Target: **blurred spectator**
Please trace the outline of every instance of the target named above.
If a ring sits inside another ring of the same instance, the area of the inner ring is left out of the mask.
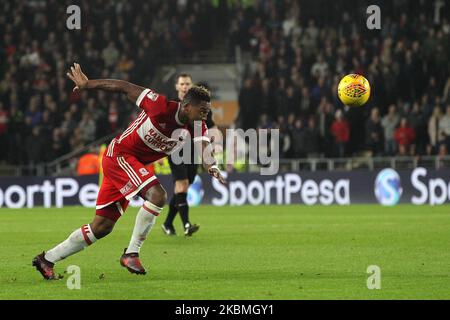
[[[308,120],[308,126],[304,131],[304,135],[303,140],[304,144],[303,148],[305,152],[307,157],[316,158],[320,156],[321,143],[320,138],[320,134],[316,124],[315,118],[311,116]]]
[[[264,79],[261,83],[261,93],[260,100],[259,104],[260,108],[259,112],[262,113],[268,114],[272,118],[274,118],[276,113],[275,102],[274,96],[269,79]]]
[[[293,86],[289,86],[286,90],[286,101],[285,110],[283,110],[282,114],[291,114],[300,115],[300,109],[298,104],[299,100],[299,96]]]
[[[350,135],[350,129],[349,125],[345,119],[343,118],[343,114],[342,110],[337,110],[335,115],[335,119],[331,127],[331,132],[334,138],[334,143],[336,150],[336,155],[339,157],[344,157],[346,153],[346,144],[348,143]]]
[[[119,124],[119,111],[118,106],[116,101],[112,101],[109,106],[108,111],[108,117],[109,129],[109,133],[116,132],[114,131],[118,130]]]
[[[49,110],[45,110],[43,113],[42,117],[42,121],[40,125],[42,134],[45,138],[47,141],[51,139],[52,132],[54,127],[54,123],[51,118],[51,114],[50,114]]]
[[[255,128],[257,119],[255,116],[258,112],[257,98],[256,91],[252,83],[252,80],[248,78],[244,82],[243,88],[239,95],[239,107],[240,105],[239,118],[243,129],[246,130],[250,128]]]
[[[439,140],[439,123],[442,117],[442,115],[440,107],[436,106],[434,109],[433,113],[428,122],[428,133],[429,137],[430,145],[434,151],[432,152],[437,152],[437,148]]]
[[[272,129],[273,127],[272,122],[269,118],[268,115],[263,113],[260,117],[257,128],[260,129]]]
[[[86,175],[91,175],[98,174],[100,169],[100,164],[99,155],[95,153],[86,153],[79,158],[77,165],[77,173],[79,176]]]
[[[375,157],[380,155],[382,151],[383,139],[383,130],[380,121],[379,109],[374,107],[371,111],[370,117],[366,124],[366,144],[368,148],[372,153]]]
[[[445,115],[440,118],[439,123],[439,143],[443,143],[447,146],[447,150],[450,146],[450,105],[446,106],[446,111]]]
[[[33,96],[30,100],[29,108],[25,114],[26,117],[31,119],[31,126],[35,127],[33,126],[39,125],[42,120],[42,112],[38,109],[38,105],[39,101],[38,102],[39,97],[37,96]]]
[[[388,110],[388,114],[383,117],[381,124],[383,128],[384,132],[384,138],[385,146],[384,150],[387,155],[391,156],[395,154],[396,150],[396,145],[394,137],[394,132],[399,123],[399,117],[397,113],[396,107],[395,105],[391,105]]]
[[[317,114],[320,134],[323,142],[323,152],[326,157],[330,157],[334,156],[333,139],[330,129],[334,121],[333,111],[333,107],[331,103],[324,97],[317,111]]]
[[[61,124],[61,130],[63,135],[66,136],[67,136],[73,133],[73,132],[77,126],[77,124],[73,118],[73,116],[71,112],[70,111],[66,111],[64,114],[64,119]]]
[[[102,57],[105,67],[109,68],[115,66],[119,58],[119,52],[115,46],[114,42],[110,41],[108,45],[102,52]]]
[[[322,55],[318,55],[316,62],[313,65],[311,69],[311,75],[315,78],[323,78],[328,76],[328,63],[324,61],[323,57]]]
[[[34,126],[30,134],[26,139],[25,145],[25,149],[27,154],[28,164],[33,165],[41,163],[44,159],[46,144],[47,142],[45,138],[41,133],[41,130],[39,126]]]
[[[441,158],[442,157],[448,156],[448,149],[446,145],[445,144],[441,144],[439,148],[438,154]]]
[[[428,141],[426,131],[427,133],[427,125],[422,111],[419,103],[417,102],[413,104],[412,109],[410,113],[406,115],[410,125],[414,130],[416,134],[416,139],[415,143],[416,149],[416,153],[420,154],[424,154],[427,142]]]
[[[5,109],[3,104],[0,100],[0,150],[2,150],[0,153],[0,161],[4,160],[7,154],[7,153],[3,151],[6,150],[7,140],[8,119],[9,117],[8,113]]]
[[[296,119],[294,123],[294,126],[291,132],[292,138],[293,154],[293,158],[304,158],[306,154],[304,149],[305,143],[304,139],[305,137],[304,132],[303,123],[301,119]]]
[[[288,126],[283,116],[280,116],[275,128],[274,129],[279,129],[279,143],[280,157],[285,159],[288,155],[291,148],[291,137],[288,130]]]
[[[82,137],[85,144],[94,141],[95,137],[96,129],[96,124],[92,116],[89,112],[84,112],[82,118],[81,123],[80,121],[79,126],[82,130]]]
[[[54,128],[53,132],[52,133],[52,143],[49,151],[51,159],[55,159],[60,157],[64,155],[65,153],[69,152],[69,145],[62,132],[62,128]]]
[[[117,69],[120,73],[120,76],[117,78],[127,78],[129,73],[130,73],[135,66],[134,61],[125,53],[126,54],[122,54],[120,59],[117,65]]]
[[[79,127],[77,127],[70,136],[69,141],[71,149],[72,150],[77,150],[83,148],[84,144],[83,136],[83,132],[81,128]]]
[[[402,118],[400,122],[400,127],[395,130],[394,137],[395,141],[398,146],[398,151],[399,155],[404,156],[409,155],[413,155],[412,149],[415,139],[415,133],[413,128],[409,126],[406,118]]]
[[[446,103],[450,103],[450,77],[447,78],[446,84],[444,88],[443,101]]]
[[[11,163],[17,163],[15,164],[23,163],[23,159],[22,148],[16,147],[22,144],[22,134],[23,130],[21,130],[24,125],[24,115],[21,110],[17,109],[17,105],[13,104],[11,107],[10,112],[8,127],[8,162]]]
[[[310,113],[312,108],[311,109],[311,104],[310,93],[307,87],[303,87],[301,90],[301,97],[300,108],[300,112],[304,114]]]

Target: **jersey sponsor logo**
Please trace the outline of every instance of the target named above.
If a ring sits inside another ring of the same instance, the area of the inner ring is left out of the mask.
[[[120,189],[120,192],[124,195],[128,194],[132,189],[133,187],[133,185],[131,181],[129,181],[125,186]]]
[[[146,145],[150,148],[158,152],[167,154],[171,152],[177,144],[177,140],[169,138],[163,134],[153,125],[152,121],[148,118],[138,129],[137,132],[139,136]]]
[[[148,145],[154,149],[158,149],[166,153],[171,152],[174,147],[175,147],[177,143],[173,140],[169,139],[158,132],[154,128],[150,128],[144,137],[144,138]]]
[[[139,172],[143,177],[149,174],[149,173],[145,168],[141,168],[140,167]]]
[[[156,101],[159,96],[160,95],[154,92],[150,91],[147,95],[148,98],[153,101]]]

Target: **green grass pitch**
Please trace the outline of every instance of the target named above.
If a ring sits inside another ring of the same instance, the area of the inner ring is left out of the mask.
[[[401,206],[390,208],[356,205],[347,207],[266,206],[220,207],[204,206],[191,209],[191,220],[201,225],[200,231],[191,238],[165,236],[160,229],[164,214],[159,219],[141,251],[141,259],[150,272],[145,276],[133,275],[119,265],[119,258],[131,235],[136,209],[130,208],[117,224],[113,233],[82,252],[57,264],[56,271],[62,274],[70,264],[81,268],[81,290],[69,290],[66,285],[67,273],[61,281],[45,281],[31,265],[31,260],[36,254],[52,247],[63,240],[76,228],[92,220],[93,210],[79,207],[69,207],[62,209],[45,209],[41,208],[18,210],[0,209],[0,299],[296,299],[450,299],[450,211],[448,206],[434,207]],[[381,290],[367,289],[368,265],[378,265],[381,269]],[[177,231],[181,234],[181,222],[176,218]]]

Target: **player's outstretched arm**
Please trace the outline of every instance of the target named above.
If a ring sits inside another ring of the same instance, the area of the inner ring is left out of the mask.
[[[226,180],[225,179],[222,175],[220,169],[217,167],[216,162],[214,159],[214,155],[212,142],[214,141],[214,137],[211,137],[211,142],[203,140],[201,142],[201,146],[203,151],[202,154],[202,162],[203,166],[208,173],[208,174],[217,179],[220,183],[224,185],[226,184]],[[198,146],[198,141],[197,143],[197,148]]]
[[[107,79],[89,80],[87,76],[83,73],[79,64],[75,63],[71,68],[70,72],[67,73],[67,75],[75,84],[74,90],[94,89],[98,89],[107,91],[123,93],[127,95],[128,99],[133,102],[135,102],[145,88],[142,87],[123,80]]]

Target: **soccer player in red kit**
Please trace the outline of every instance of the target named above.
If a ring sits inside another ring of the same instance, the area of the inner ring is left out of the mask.
[[[35,257],[32,263],[45,279],[55,279],[54,264],[63,259],[82,250],[110,233],[117,221],[127,208],[129,200],[136,195],[142,196],[144,203],[137,215],[131,239],[119,262],[132,273],[145,274],[146,272],[139,259],[139,252],[142,245],[164,205],[167,197],[166,192],[155,176],[148,172],[145,165],[167,156],[178,146],[183,137],[192,137],[196,145],[204,150],[209,146],[210,141],[207,135],[207,128],[204,121],[210,111],[210,93],[202,87],[192,87],[181,102],[170,101],[153,91],[121,80],[89,80],[82,71],[80,65],[75,63],[67,75],[76,85],[74,90],[88,90],[95,89],[123,93],[142,110],[138,117],[123,133],[111,141],[102,161],[104,176],[97,199],[95,216],[92,222],[76,230],[64,241],[53,248]],[[204,158],[202,162],[210,175],[218,179],[222,183],[226,182],[215,164],[207,164]],[[194,132],[201,132],[201,136],[194,137]],[[194,125],[202,126],[193,131]]]

